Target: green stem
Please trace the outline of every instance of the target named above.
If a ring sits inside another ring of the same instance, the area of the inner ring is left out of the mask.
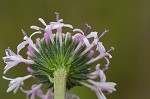
[[[54,73],[54,99],[65,99],[66,89],[66,82],[67,74],[66,70],[62,69],[57,69]]]

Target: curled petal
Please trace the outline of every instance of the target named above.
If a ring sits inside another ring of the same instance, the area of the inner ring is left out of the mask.
[[[19,63],[9,62],[8,62],[4,69],[4,72],[2,73],[6,74],[7,71],[18,64]]]
[[[22,88],[20,88],[22,92],[26,93],[28,99],[29,95],[30,97],[30,99],[35,99],[35,97],[36,95],[40,97],[44,96],[43,95],[42,90],[40,89],[42,86],[42,84],[38,84],[40,85],[32,85],[32,89],[30,90],[25,90]]]
[[[82,82],[79,83],[82,84],[82,85],[87,87],[95,92],[98,98],[99,99],[106,99],[105,95],[103,93],[100,89],[95,86],[93,86],[89,84]]]
[[[60,19],[56,22],[50,22],[50,24],[58,24],[64,21],[62,20],[64,19]]]
[[[42,32],[41,31],[37,31],[37,32],[32,33],[29,38],[32,39],[30,38],[36,34],[41,34]]]
[[[100,69],[100,64],[97,64],[96,66],[96,70],[94,72],[90,73],[88,77],[91,79],[96,79],[94,78],[100,77],[100,82],[105,82],[106,80],[106,76],[103,71],[103,70]]]
[[[74,35],[73,38],[74,40],[76,38],[78,41],[80,38],[80,41],[83,35],[79,33],[78,33]]]
[[[29,44],[27,43],[29,42],[25,41],[21,43],[17,46],[17,53],[21,52],[19,51],[22,50],[25,46],[25,45]]]
[[[67,27],[73,29],[73,26],[69,24],[64,24],[64,27]]]
[[[103,71],[99,69],[100,82],[106,82],[106,76]]]
[[[84,34],[84,32],[80,29],[74,29],[73,32],[77,32],[82,33],[83,36]]]
[[[88,39],[87,38],[83,38],[84,44],[85,42],[86,47],[90,47],[90,43]]]
[[[51,27],[50,25],[47,25],[45,29],[45,32],[49,34],[52,44],[54,43],[54,40]]]
[[[40,30],[40,27],[36,26],[30,26],[30,28],[36,30]]]
[[[56,25],[52,24],[52,28],[50,29],[59,29],[57,28],[67,27],[72,29],[74,27],[72,25],[68,24],[58,23],[60,24],[54,24]]]
[[[95,37],[93,38],[98,38],[97,32],[91,32],[90,34],[86,36],[86,38],[90,38]]]
[[[105,97],[103,93],[108,94],[113,93],[111,92],[116,91],[115,86],[117,85],[113,82],[97,82],[90,80],[87,81],[94,85],[94,87],[98,89],[99,90],[95,90],[97,95],[99,91],[101,94],[100,96]],[[94,89],[94,88],[93,87],[93,89]],[[99,95],[98,96],[99,98]],[[101,99],[101,98],[100,97],[100,99]]]
[[[107,62],[106,66],[107,68],[109,64],[109,60],[105,57],[109,56],[107,57],[112,58],[112,56],[108,53],[114,49],[113,47],[108,51],[106,52],[105,48],[102,43],[103,42],[98,42],[97,49],[95,50],[98,50],[100,54],[96,57],[87,62],[87,64],[90,64],[100,59],[105,58]]]
[[[112,82],[100,82],[102,81],[98,82],[92,80],[88,80],[88,82],[89,82],[95,86],[95,87],[99,88],[99,91],[100,89],[103,93],[107,93],[108,94],[114,92],[112,91],[116,91],[115,87],[116,85],[116,83]]]
[[[108,58],[104,57],[107,63],[105,64],[105,68],[102,70],[105,71],[107,70],[110,63]]]
[[[47,25],[43,19],[41,18],[37,19],[45,26]]]
[[[102,92],[103,92],[107,94],[109,94],[113,92],[114,91],[116,91],[115,87],[116,85],[116,83],[112,82],[106,82],[104,83],[100,83],[97,85],[101,88]]]
[[[100,53],[102,53],[106,52],[105,48],[102,43],[103,42],[98,42],[97,49]]]
[[[9,48],[5,50],[6,55],[8,56],[12,56],[17,55]]]

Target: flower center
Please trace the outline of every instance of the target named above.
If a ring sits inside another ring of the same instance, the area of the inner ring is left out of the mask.
[[[31,52],[31,48],[27,50],[29,50],[30,54],[28,54],[29,58],[35,61],[35,64],[33,64],[29,65],[31,69],[33,69],[32,75],[33,75],[41,80],[39,81],[42,83],[48,84],[49,88],[53,86],[53,73],[60,68],[66,70],[67,74],[67,88],[69,89],[73,87],[74,86],[79,85],[78,81],[85,80],[87,79],[87,73],[89,73],[89,67],[92,65],[86,64],[91,58],[92,57],[88,54],[90,53],[89,51],[82,55],[81,54],[86,48],[85,44],[80,42],[80,41],[74,39],[66,34],[61,34],[61,43],[63,44],[60,44],[60,36],[58,35],[53,34],[54,42],[52,43],[50,39],[50,37],[45,37],[44,35],[44,38],[40,40],[39,41],[36,45],[36,48],[40,51],[38,52],[33,49]],[[80,47],[77,46],[80,44]]]

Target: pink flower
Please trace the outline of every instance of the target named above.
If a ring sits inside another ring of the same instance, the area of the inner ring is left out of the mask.
[[[17,54],[17,56],[12,50],[8,48],[8,49],[5,50],[6,55],[7,56],[3,57],[3,59],[6,64],[6,65],[4,69],[4,74],[11,68],[22,62],[29,64],[33,64],[34,62],[34,61],[26,59],[24,59],[21,55]]]
[[[105,30],[99,37],[98,32],[94,31],[95,32],[88,32],[91,27],[86,24],[85,32],[80,29],[75,29],[74,28],[73,32],[78,32],[74,35],[69,32],[63,33],[63,26],[73,30],[73,25],[63,23],[63,19],[59,19],[59,13],[56,13],[56,22],[51,22],[48,24],[41,18],[37,19],[45,26],[43,28],[36,26],[32,26],[29,28],[36,30],[36,32],[33,32],[29,37],[23,29],[22,32],[24,36],[23,40],[17,47],[17,55],[11,50],[9,48],[5,50],[6,56],[2,58],[6,64],[4,70],[4,74],[11,68],[23,62],[23,63],[27,64],[27,71],[31,74],[23,77],[18,77],[14,79],[10,78],[4,77],[3,78],[10,81],[9,87],[7,90],[7,92],[13,91],[15,94],[19,88],[25,93],[28,99],[35,99],[37,96],[41,99],[53,99],[58,92],[56,91],[63,91],[63,94],[66,95],[65,99],[78,99],[80,98],[73,94],[69,94],[69,91],[71,88],[80,84],[85,86],[89,88],[94,91],[99,99],[106,99],[104,94],[108,94],[114,92],[116,84],[113,82],[106,82],[106,77],[104,73],[108,68],[109,62],[109,58],[113,58],[112,57],[109,52],[115,49],[112,47],[107,51],[100,40],[109,30]],[[24,90],[22,87],[25,80],[31,78],[39,78],[39,85],[33,84],[30,90]],[[96,65],[96,70],[90,74],[91,65],[95,62],[102,59],[106,59],[106,63],[104,68],[100,69],[100,64]],[[24,59],[20,54],[21,50],[27,46],[27,59]],[[41,34],[42,32],[44,36],[36,39],[36,42],[32,41],[32,37],[37,34]],[[48,87],[47,92],[43,94],[42,90],[42,86],[46,84]],[[57,80],[65,80],[65,84],[57,84]],[[62,74],[62,69],[65,74],[63,79],[58,77]],[[57,90],[58,86],[64,90]],[[99,55],[93,55],[98,51]],[[100,79],[100,81],[95,81],[96,78]],[[81,82],[87,80],[87,83]],[[55,72],[58,73],[58,75],[55,75]]]
[[[90,50],[96,45],[97,45],[97,41],[98,35],[97,37],[97,32],[91,32],[91,33],[87,35],[88,30],[91,28],[91,27],[86,24],[86,28],[84,33],[81,29],[74,29],[73,32],[79,32],[77,33],[73,36],[73,39],[75,39],[79,41],[80,43],[79,44],[73,53],[74,55],[76,53],[79,48],[83,45],[83,42],[86,46],[86,49],[80,54],[83,55]],[[94,38],[93,42],[91,44],[89,40],[90,38]]]
[[[114,91],[116,91],[115,87],[116,85],[116,83],[112,82],[106,82],[106,77],[104,73],[99,67],[100,66],[99,63],[96,67],[96,71],[95,71],[91,73],[90,73],[88,77],[89,77],[89,80],[86,80],[91,84],[83,83],[85,82],[80,82],[81,84],[89,88],[95,92],[98,98],[99,99],[106,99],[105,95],[103,94],[109,94],[113,92]],[[96,77],[100,77],[100,81],[98,82],[91,79],[93,79],[98,78]]]
[[[31,38],[33,35],[37,34],[41,34],[41,31],[34,32],[32,35],[31,34],[29,38],[23,29],[22,32],[24,34],[24,38],[22,38],[26,41],[21,42],[17,47],[17,51],[18,55],[21,49],[22,50],[25,46],[25,45],[29,44],[35,51],[39,52],[39,51],[36,47]]]
[[[9,89],[8,87],[7,92],[9,92],[13,90],[14,90],[13,93],[14,91],[14,95],[20,87],[21,86],[23,86],[24,82],[24,80],[28,79],[32,77],[32,75],[27,75],[27,76],[15,78],[16,79],[8,78],[3,76],[3,79],[10,80]]]
[[[44,29],[37,26],[32,26],[29,28],[37,30],[43,30],[50,35],[51,42],[54,43],[54,38],[53,37],[52,30],[56,29],[57,31],[56,35],[59,37],[60,45],[61,47],[62,45],[62,27],[67,27],[73,29],[73,26],[69,24],[65,24],[61,22],[63,22],[63,19],[59,19],[59,13],[56,13],[56,22],[51,22],[47,25],[43,19],[41,18],[39,18],[39,21],[45,26],[46,26]]]
[[[105,60],[107,61],[106,65],[105,63],[106,69],[108,69],[109,61],[107,57],[107,55],[110,59],[111,58],[113,57],[108,53],[113,50],[115,49],[112,47],[111,47],[109,51],[106,51],[104,46],[103,46],[102,42],[98,42],[97,46],[97,50],[99,53],[100,54],[96,57],[92,59],[88,62],[86,63],[89,64],[90,64],[100,59],[105,58]]]
[[[31,99],[35,99],[36,94],[38,97],[43,97],[43,94],[41,89],[40,89],[42,85],[43,84],[35,85],[37,84],[33,85],[32,84],[32,89],[30,90],[25,90],[21,88],[22,92],[26,93],[27,97],[27,99],[28,99],[29,96],[30,98]]]

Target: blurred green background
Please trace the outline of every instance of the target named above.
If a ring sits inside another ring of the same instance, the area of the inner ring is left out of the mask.
[[[92,27],[92,31],[98,31],[100,35],[103,32],[105,28],[109,30],[108,34],[102,40],[107,49],[114,45],[115,49],[116,50],[111,53],[113,57],[111,61],[110,67],[106,74],[107,76],[107,81],[113,81],[117,83],[116,87],[117,91],[112,94],[107,95],[108,99],[150,99],[150,65],[150,60],[149,56],[150,46],[150,1],[148,0],[0,0],[0,57],[6,56],[4,51],[8,46],[16,52],[16,47],[22,40],[23,36],[20,30],[22,29],[26,30],[29,35],[32,31],[28,28],[32,25],[42,26],[40,22],[37,19],[41,16],[47,23],[55,20],[55,16],[54,12],[59,12],[65,23],[70,23],[76,28],[84,29],[85,23],[87,23]],[[3,69],[5,65],[2,59],[0,61],[0,99],[25,99],[25,95],[20,91],[14,96],[12,92],[6,94],[9,82],[2,79],[3,73]],[[71,90],[71,91],[80,97],[80,99],[97,99],[95,93],[89,89],[84,87],[77,87]],[[10,70],[5,76],[14,78],[18,76],[23,76],[27,74],[24,64],[21,64],[16,67]],[[30,80],[24,83],[27,85],[26,89],[30,87]]]

